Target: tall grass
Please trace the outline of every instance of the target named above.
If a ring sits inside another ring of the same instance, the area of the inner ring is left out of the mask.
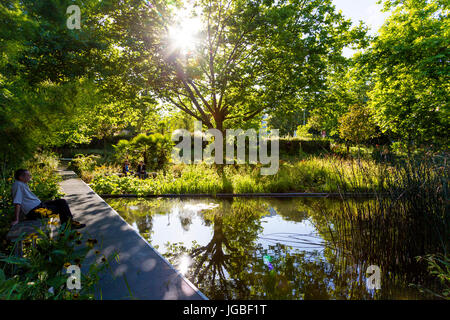
[[[338,170],[340,178],[339,188],[342,200],[340,210],[324,213],[332,222],[332,236],[337,249],[345,256],[355,261],[378,265],[381,269],[384,276],[383,281],[405,282],[420,286],[432,286],[437,290],[443,290],[437,279],[428,273],[426,264],[417,257],[433,254],[448,256],[450,236],[450,224],[448,188],[449,169],[446,162],[437,162],[435,158],[415,157],[396,163],[392,166],[378,167],[376,175],[370,174],[366,168],[356,166],[353,171],[356,176],[348,177]],[[372,189],[377,196],[375,200],[362,202],[345,196],[347,190],[361,190],[363,185],[377,187]],[[375,176],[379,183],[372,182]],[[349,187],[348,181],[352,182]]]
[[[96,192],[103,194],[135,194],[139,195],[162,194],[193,194],[198,193],[205,194],[228,193],[272,193],[295,192],[338,192],[343,181],[347,190],[357,190],[361,192],[370,192],[374,188],[378,188],[379,179],[373,177],[370,182],[363,185],[352,179],[363,179],[363,173],[377,174],[375,162],[368,160],[360,161],[361,165],[365,168],[365,172],[354,173],[354,160],[342,160],[332,157],[321,158],[312,156],[304,160],[291,162],[281,161],[279,170],[276,175],[266,176],[260,175],[261,165],[224,166],[222,175],[215,167],[204,164],[192,165],[174,165],[166,171],[160,171],[155,179],[148,179],[142,180],[132,177],[125,177],[97,175],[92,181],[92,186]],[[336,170],[337,166],[341,169],[341,175]]]

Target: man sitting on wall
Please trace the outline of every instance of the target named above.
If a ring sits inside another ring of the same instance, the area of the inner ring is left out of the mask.
[[[26,220],[34,220],[42,217],[39,209],[42,208],[48,209],[55,213],[59,214],[61,224],[69,223],[72,229],[79,229],[85,227],[85,225],[73,220],[72,214],[66,200],[62,199],[51,200],[43,202],[33,193],[29,189],[28,183],[31,179],[31,175],[29,171],[25,169],[20,169],[15,172],[15,181],[12,186],[12,193],[13,203],[15,207],[15,219],[12,223],[12,225],[19,223],[19,218],[21,210],[25,213]]]

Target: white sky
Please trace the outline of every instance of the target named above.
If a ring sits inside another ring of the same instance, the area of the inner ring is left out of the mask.
[[[354,23],[358,24],[361,19],[366,25],[370,27],[370,34],[375,35],[385,20],[389,15],[388,13],[381,12],[382,6],[377,4],[377,0],[333,0],[334,6],[335,4],[337,10],[341,10],[345,17],[351,18]],[[344,56],[349,57],[355,52],[350,49],[344,49]]]

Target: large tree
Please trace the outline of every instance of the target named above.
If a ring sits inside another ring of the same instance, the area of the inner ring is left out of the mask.
[[[327,64],[341,59],[342,48],[365,33],[360,27],[350,31],[351,23],[336,12],[330,0],[252,1],[200,0],[191,2],[194,9],[183,8],[180,4],[175,8],[168,6],[166,2],[154,2],[149,5],[141,1],[123,1],[117,4],[116,9],[104,26],[110,28],[118,46],[122,48],[123,61],[129,65],[132,78],[128,74],[125,80],[140,85],[144,91],[152,91],[159,99],[169,102],[196,119],[200,120],[208,127],[223,130],[227,127],[240,125],[265,111],[276,108],[287,99],[297,95],[313,95],[324,87]],[[192,39],[194,46],[182,37],[196,19],[198,23],[197,34]]]
[[[416,144],[425,143],[434,143],[448,146],[450,112],[449,107],[449,93],[450,23],[448,18],[449,8],[448,0],[415,0],[393,1],[385,1],[385,8],[394,10],[392,14],[380,30],[380,34],[367,54],[367,65],[373,67],[373,75],[374,89],[369,93],[370,101],[369,105],[374,109],[377,122],[382,130],[401,140]]]
[[[362,56],[358,53],[346,64],[329,65],[329,71],[326,82],[326,89],[316,100],[312,101],[312,105],[305,105],[311,109],[311,115],[308,121],[309,126],[316,131],[325,130],[329,136],[339,137],[339,118],[348,112],[351,105],[366,105],[368,102],[368,92],[373,86],[369,73],[362,60]]]
[[[67,8],[74,2],[67,0],[49,0],[43,1],[14,0],[0,2],[0,87],[0,142],[2,146],[0,150],[0,174],[5,173],[25,159],[39,146],[50,146],[59,142],[64,134],[74,137],[79,131],[80,122],[76,123],[72,120],[73,116],[80,114],[101,102],[97,96],[98,88],[96,82],[96,77],[101,69],[97,61],[106,61],[101,55],[107,56],[109,45],[102,37],[102,31],[98,26],[98,16],[104,14],[98,1],[88,0],[81,7],[82,26],[80,30],[67,28]]]

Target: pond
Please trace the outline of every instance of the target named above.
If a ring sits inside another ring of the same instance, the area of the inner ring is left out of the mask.
[[[151,199],[119,198],[106,200],[118,213],[210,299],[417,299],[430,298],[411,285],[419,283],[430,285],[425,267],[415,262],[408,248],[395,249],[409,242],[401,237],[386,241],[382,231],[377,232],[362,224],[350,225],[341,216],[341,210],[345,210],[343,201],[320,198],[240,198],[228,199],[206,198],[157,198]],[[367,286],[367,269],[371,264],[380,268],[380,283],[369,282],[382,287],[378,290]],[[354,200],[350,206],[366,205],[371,200]]]

